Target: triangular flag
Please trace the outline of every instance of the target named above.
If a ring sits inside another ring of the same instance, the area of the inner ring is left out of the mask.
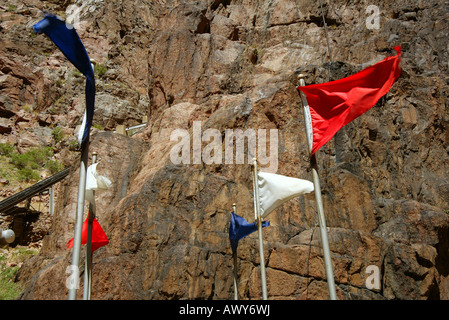
[[[84,128],[81,129],[79,139],[80,144],[84,144],[89,134],[94,114],[95,92],[95,83],[94,72],[88,55],[74,27],[68,28],[65,22],[60,20],[55,15],[46,15],[44,19],[35,24],[33,28],[36,33],[44,33],[49,37],[68,59],[86,78],[85,94],[86,98],[86,110],[84,120]]]
[[[229,231],[229,236],[231,247],[234,254],[237,249],[238,245],[238,241],[243,238],[254,232],[258,229],[257,222],[249,223],[242,217],[238,215],[231,211],[231,217]],[[269,221],[262,221],[262,227],[266,227],[270,225]]]
[[[88,167],[86,175],[86,190],[85,194],[86,200],[92,203],[93,203],[94,200],[93,191],[102,189],[104,190],[110,188],[112,184],[110,180],[107,178],[98,174],[96,169],[98,164],[99,163],[94,163]]]
[[[92,226],[92,239],[91,252],[93,252],[99,248],[108,244],[109,242],[108,238],[107,237],[102,228],[98,222],[96,218],[94,218]],[[81,243],[82,245],[87,243],[88,218],[87,217],[83,224],[82,229]],[[67,249],[72,248],[74,239],[74,237],[67,242]]]
[[[258,172],[259,201],[260,205],[260,213],[262,218],[266,217],[272,211],[285,202],[300,195],[312,192],[314,189],[313,183],[307,180],[300,179],[266,172]]]
[[[388,57],[381,61],[353,75],[342,79],[321,84],[316,84],[298,87],[306,96],[309,105],[313,131],[313,144],[311,153],[313,154],[326,143],[344,126],[374,106],[382,96],[388,92],[393,84],[399,78],[401,71],[399,66],[401,50],[399,46],[394,48],[397,52],[396,56]]]

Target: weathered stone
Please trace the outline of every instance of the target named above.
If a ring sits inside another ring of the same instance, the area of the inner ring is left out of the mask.
[[[109,94],[100,93],[96,95],[96,103],[95,105],[96,109],[94,119],[94,123],[98,124],[109,130],[113,130],[117,124],[125,124],[129,127],[140,123],[144,113],[129,101],[120,99]]]
[[[24,153],[25,152],[27,148],[33,148],[41,146],[40,142],[39,141],[34,134],[33,134],[29,132],[23,132],[18,139],[17,144],[17,148],[19,152]]]
[[[0,132],[1,134],[10,133],[12,130],[12,126],[11,122],[7,119],[3,118],[0,118]]]

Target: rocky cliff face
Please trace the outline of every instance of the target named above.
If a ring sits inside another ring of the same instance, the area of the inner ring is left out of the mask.
[[[113,180],[113,189],[97,193],[97,216],[111,243],[94,252],[92,299],[233,299],[233,263],[228,238],[229,214],[234,202],[238,213],[250,221],[253,216],[252,180],[249,162],[225,161],[226,143],[221,144],[222,155],[214,154],[216,162],[194,161],[196,129],[216,129],[224,143],[227,129],[256,130],[259,141],[266,132],[267,148],[274,143],[268,129],[278,130],[277,173],[310,180],[302,113],[296,88],[298,72],[306,75],[306,83],[318,83],[347,76],[394,53],[393,46],[402,45],[401,77],[375,107],[339,131],[317,154],[338,299],[449,299],[449,188],[448,19],[449,5],[443,1],[339,1],[315,1],[246,1],[95,0],[74,2],[80,10],[78,30],[88,52],[98,65],[95,123],[102,127],[92,131],[90,150],[99,153],[99,172]],[[49,1],[25,0],[10,8],[2,7],[0,62],[1,118],[2,137],[20,147],[21,121],[43,128],[58,123],[71,135],[80,121],[84,107],[83,80],[45,36],[32,34],[30,28],[46,9],[63,16],[70,1]],[[272,226],[264,229],[268,292],[270,299],[328,299],[328,292],[313,193],[289,201],[268,216]],[[76,206],[78,154],[64,157],[74,166],[70,177],[63,185],[49,234],[45,237],[40,255],[29,260],[22,268],[17,279],[27,284],[22,299],[67,299],[66,269],[71,263],[71,251],[64,246],[73,235]],[[259,299],[261,295],[257,237],[254,233],[240,242],[238,256],[239,293],[242,299]],[[179,142],[169,137],[176,131],[188,132],[190,164],[174,164],[172,152]],[[118,123],[129,126],[139,123],[142,116],[149,116],[145,131],[130,137],[111,132]],[[372,270],[379,270],[379,286],[367,287]],[[322,14],[325,18],[332,56],[330,60]],[[32,106],[33,116],[21,116],[25,105]],[[378,22],[367,7],[372,4],[379,10]],[[203,137],[203,152],[210,141]]]

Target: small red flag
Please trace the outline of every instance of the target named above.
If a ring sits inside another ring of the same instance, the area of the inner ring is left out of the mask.
[[[98,222],[96,218],[94,218],[92,226],[92,241],[91,252],[93,252],[99,248],[108,244],[109,242],[108,238],[107,237],[102,228]],[[87,242],[88,221],[87,217],[83,224],[82,229],[81,244],[86,244]],[[74,239],[74,237],[67,242],[67,249],[72,248]]]
[[[381,97],[385,95],[399,76],[401,72],[399,65],[400,60],[401,48],[398,46],[394,48],[397,52],[396,56],[388,57],[381,61],[355,74],[345,78],[327,83],[302,86],[296,87],[306,95],[310,110],[313,132],[313,144],[311,153],[313,154],[333,137],[337,131],[350,122],[373,107]]]

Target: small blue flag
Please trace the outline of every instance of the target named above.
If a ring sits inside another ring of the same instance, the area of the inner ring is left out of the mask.
[[[254,232],[258,229],[256,222],[251,223],[251,224],[246,221],[243,217],[241,217],[233,212],[231,212],[231,216],[229,232],[229,237],[231,246],[233,253],[235,253],[238,245],[238,241],[243,238]],[[269,221],[262,221],[262,227],[266,227],[270,225]]]
[[[49,37],[68,59],[86,78],[85,97],[86,95],[86,122],[82,136],[81,143],[84,144],[88,138],[94,114],[95,92],[95,83],[94,72],[88,55],[74,27],[68,28],[65,22],[52,15],[45,15],[44,19],[35,24],[33,28],[36,33],[44,33]]]

